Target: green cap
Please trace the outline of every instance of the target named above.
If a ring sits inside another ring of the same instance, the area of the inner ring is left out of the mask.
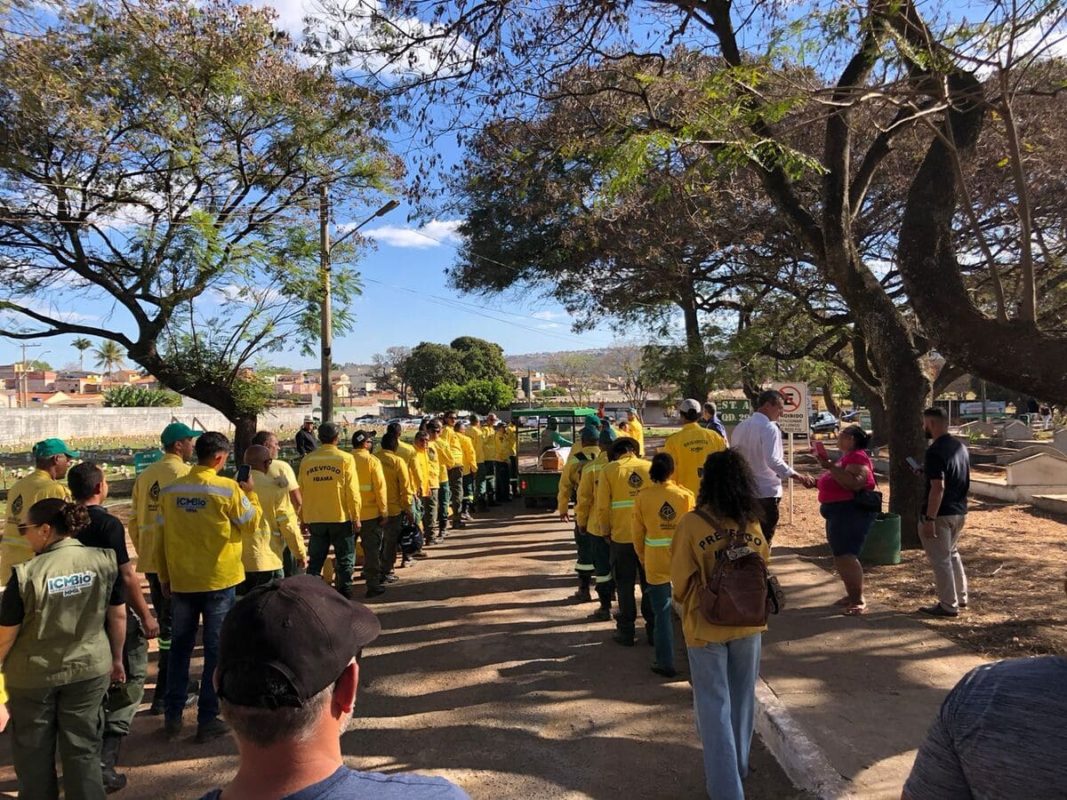
[[[197,431],[185,424],[180,422],[174,422],[165,427],[161,434],[161,442],[164,448],[184,439],[195,438],[201,434],[201,431]]]
[[[34,445],[32,451],[34,458],[39,459],[43,459],[62,454],[66,455],[70,458],[78,458],[80,455],[79,451],[69,448],[63,440],[56,438],[50,438],[39,442]]]

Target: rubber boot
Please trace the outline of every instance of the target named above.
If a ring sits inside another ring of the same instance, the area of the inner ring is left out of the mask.
[[[101,751],[101,768],[103,784],[106,793],[110,794],[121,790],[127,786],[127,775],[116,772],[116,768],[122,742],[123,736],[115,734],[104,734]]]
[[[579,586],[577,592],[570,598],[577,603],[592,602],[591,585],[591,577],[587,572],[578,572]]]

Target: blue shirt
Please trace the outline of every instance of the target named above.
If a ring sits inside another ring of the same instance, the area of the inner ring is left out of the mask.
[[[280,800],[470,800],[469,796],[461,789],[445,779],[409,773],[387,774],[357,771],[342,765],[329,778],[286,796]],[[203,796],[200,800],[220,800],[222,789],[216,789]]]

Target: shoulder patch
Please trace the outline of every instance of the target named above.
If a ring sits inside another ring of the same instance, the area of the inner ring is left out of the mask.
[[[665,501],[659,510],[659,517],[664,520],[669,522],[674,520],[677,516],[677,512],[669,502]]]
[[[158,501],[161,492],[159,482],[155,481],[149,490],[149,495],[153,501]]]
[[[628,482],[629,486],[636,489],[642,487],[644,483],[642,476],[638,472],[634,472],[629,475]]]
[[[17,517],[21,514],[24,504],[23,497],[20,493],[12,502],[11,507],[11,511],[14,516]]]

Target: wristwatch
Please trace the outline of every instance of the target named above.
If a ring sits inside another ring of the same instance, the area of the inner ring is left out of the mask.
[[[924,513],[925,514],[921,514],[920,519],[923,522],[934,522],[935,518],[928,515]]]

